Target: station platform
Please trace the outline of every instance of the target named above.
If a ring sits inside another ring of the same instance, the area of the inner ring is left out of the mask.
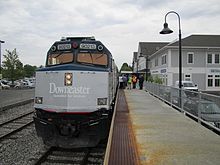
[[[129,151],[132,147],[134,151],[134,157],[137,150],[138,161],[134,161],[129,164],[157,165],[215,165],[220,164],[220,136],[189,118],[182,113],[171,107],[143,90],[133,89],[131,90],[124,90],[126,101],[128,108],[128,120],[130,120],[132,131],[134,135],[134,141],[136,144],[129,143]],[[114,159],[111,154],[115,152],[119,155],[120,152],[125,154],[129,152],[126,148],[121,148],[121,150],[116,152],[114,148],[114,145],[119,145],[126,142],[124,140],[132,141],[128,139],[117,138],[117,143],[112,142],[110,148],[109,160],[106,164],[114,164],[110,162],[118,163],[110,159]],[[120,164],[125,164],[129,161],[127,157],[121,157],[121,161]],[[113,142],[114,137],[117,132],[113,131],[112,138]],[[117,124],[117,114],[115,119],[114,128]],[[123,101],[121,98],[117,102]],[[129,138],[133,139],[133,135]],[[116,108],[116,115],[118,112]]]

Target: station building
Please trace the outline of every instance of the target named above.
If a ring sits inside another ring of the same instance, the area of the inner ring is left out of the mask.
[[[182,39],[182,80],[188,80],[192,81],[197,84],[199,89],[203,91],[220,91],[220,35],[191,35],[187,37]],[[174,86],[175,82],[179,79],[179,41],[169,42],[139,42],[138,51],[134,52],[133,59],[133,72],[144,72],[146,75],[157,76],[163,80],[163,84],[169,86]]]

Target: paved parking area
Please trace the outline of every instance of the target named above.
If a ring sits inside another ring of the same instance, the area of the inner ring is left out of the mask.
[[[29,99],[34,98],[34,89],[10,89],[8,90],[0,90],[0,107],[1,107],[12,104],[22,101]]]

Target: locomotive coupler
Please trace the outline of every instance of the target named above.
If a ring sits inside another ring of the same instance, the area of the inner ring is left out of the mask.
[[[80,132],[78,127],[76,126],[78,125],[74,125],[68,124],[66,125],[62,125],[60,128],[60,134],[64,136],[78,136]]]

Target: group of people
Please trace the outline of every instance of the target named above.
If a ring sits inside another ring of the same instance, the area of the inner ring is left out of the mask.
[[[131,88],[136,89],[137,87],[137,83],[138,83],[140,91],[141,90],[143,89],[144,76],[141,74],[138,76],[135,74],[132,75],[125,75],[119,76],[119,88],[124,89],[133,89]]]

